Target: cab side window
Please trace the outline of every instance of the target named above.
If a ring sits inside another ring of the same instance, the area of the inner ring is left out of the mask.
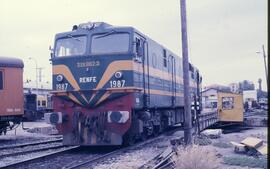
[[[0,71],[0,90],[3,90],[4,85],[3,72],[4,71]]]
[[[135,37],[135,43],[134,41],[135,47],[134,45],[135,49],[135,60],[138,62],[142,62],[142,58],[144,55],[144,45],[143,40],[138,37]]]

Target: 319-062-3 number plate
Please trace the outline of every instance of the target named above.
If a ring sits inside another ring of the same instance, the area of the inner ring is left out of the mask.
[[[59,84],[56,84],[56,90],[60,91],[64,91],[67,90],[68,84],[69,83],[63,83]]]
[[[126,86],[125,85],[125,80],[111,80],[110,83],[110,87],[113,88],[118,88]]]

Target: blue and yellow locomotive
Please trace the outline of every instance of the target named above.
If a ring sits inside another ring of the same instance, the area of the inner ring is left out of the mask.
[[[57,128],[63,135],[63,142],[67,145],[120,145],[124,143],[132,144],[136,139],[143,139],[161,132],[166,128],[184,122],[183,80],[182,59],[164,47],[132,27],[122,27],[112,26],[103,22],[89,23],[74,25],[72,31],[58,34],[55,37],[55,42],[51,60],[53,67],[53,105],[54,113],[47,114],[45,118],[52,123],[56,124]],[[199,72],[194,66],[190,64],[190,73],[191,97],[195,96],[198,98],[200,92],[201,78]]]

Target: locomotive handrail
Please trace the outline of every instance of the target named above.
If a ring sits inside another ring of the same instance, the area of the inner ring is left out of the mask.
[[[99,91],[114,91],[129,90],[142,91],[143,89],[144,88],[132,87],[122,87],[120,88],[100,88],[85,90],[72,90],[66,91],[62,90],[64,91],[59,90],[55,90],[50,92],[51,93],[64,93],[73,92],[77,92],[92,91],[96,92]]]

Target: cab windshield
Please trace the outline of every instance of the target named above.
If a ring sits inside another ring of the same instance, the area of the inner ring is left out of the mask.
[[[129,51],[129,34],[127,33],[122,33],[108,32],[110,33],[100,34],[92,36],[91,45],[91,54],[102,54],[121,53],[125,53]]]
[[[56,41],[55,56],[58,57],[72,56],[81,55],[85,54],[86,50],[86,46],[87,38],[86,36],[77,36],[67,35],[66,38],[63,38],[59,39]]]

